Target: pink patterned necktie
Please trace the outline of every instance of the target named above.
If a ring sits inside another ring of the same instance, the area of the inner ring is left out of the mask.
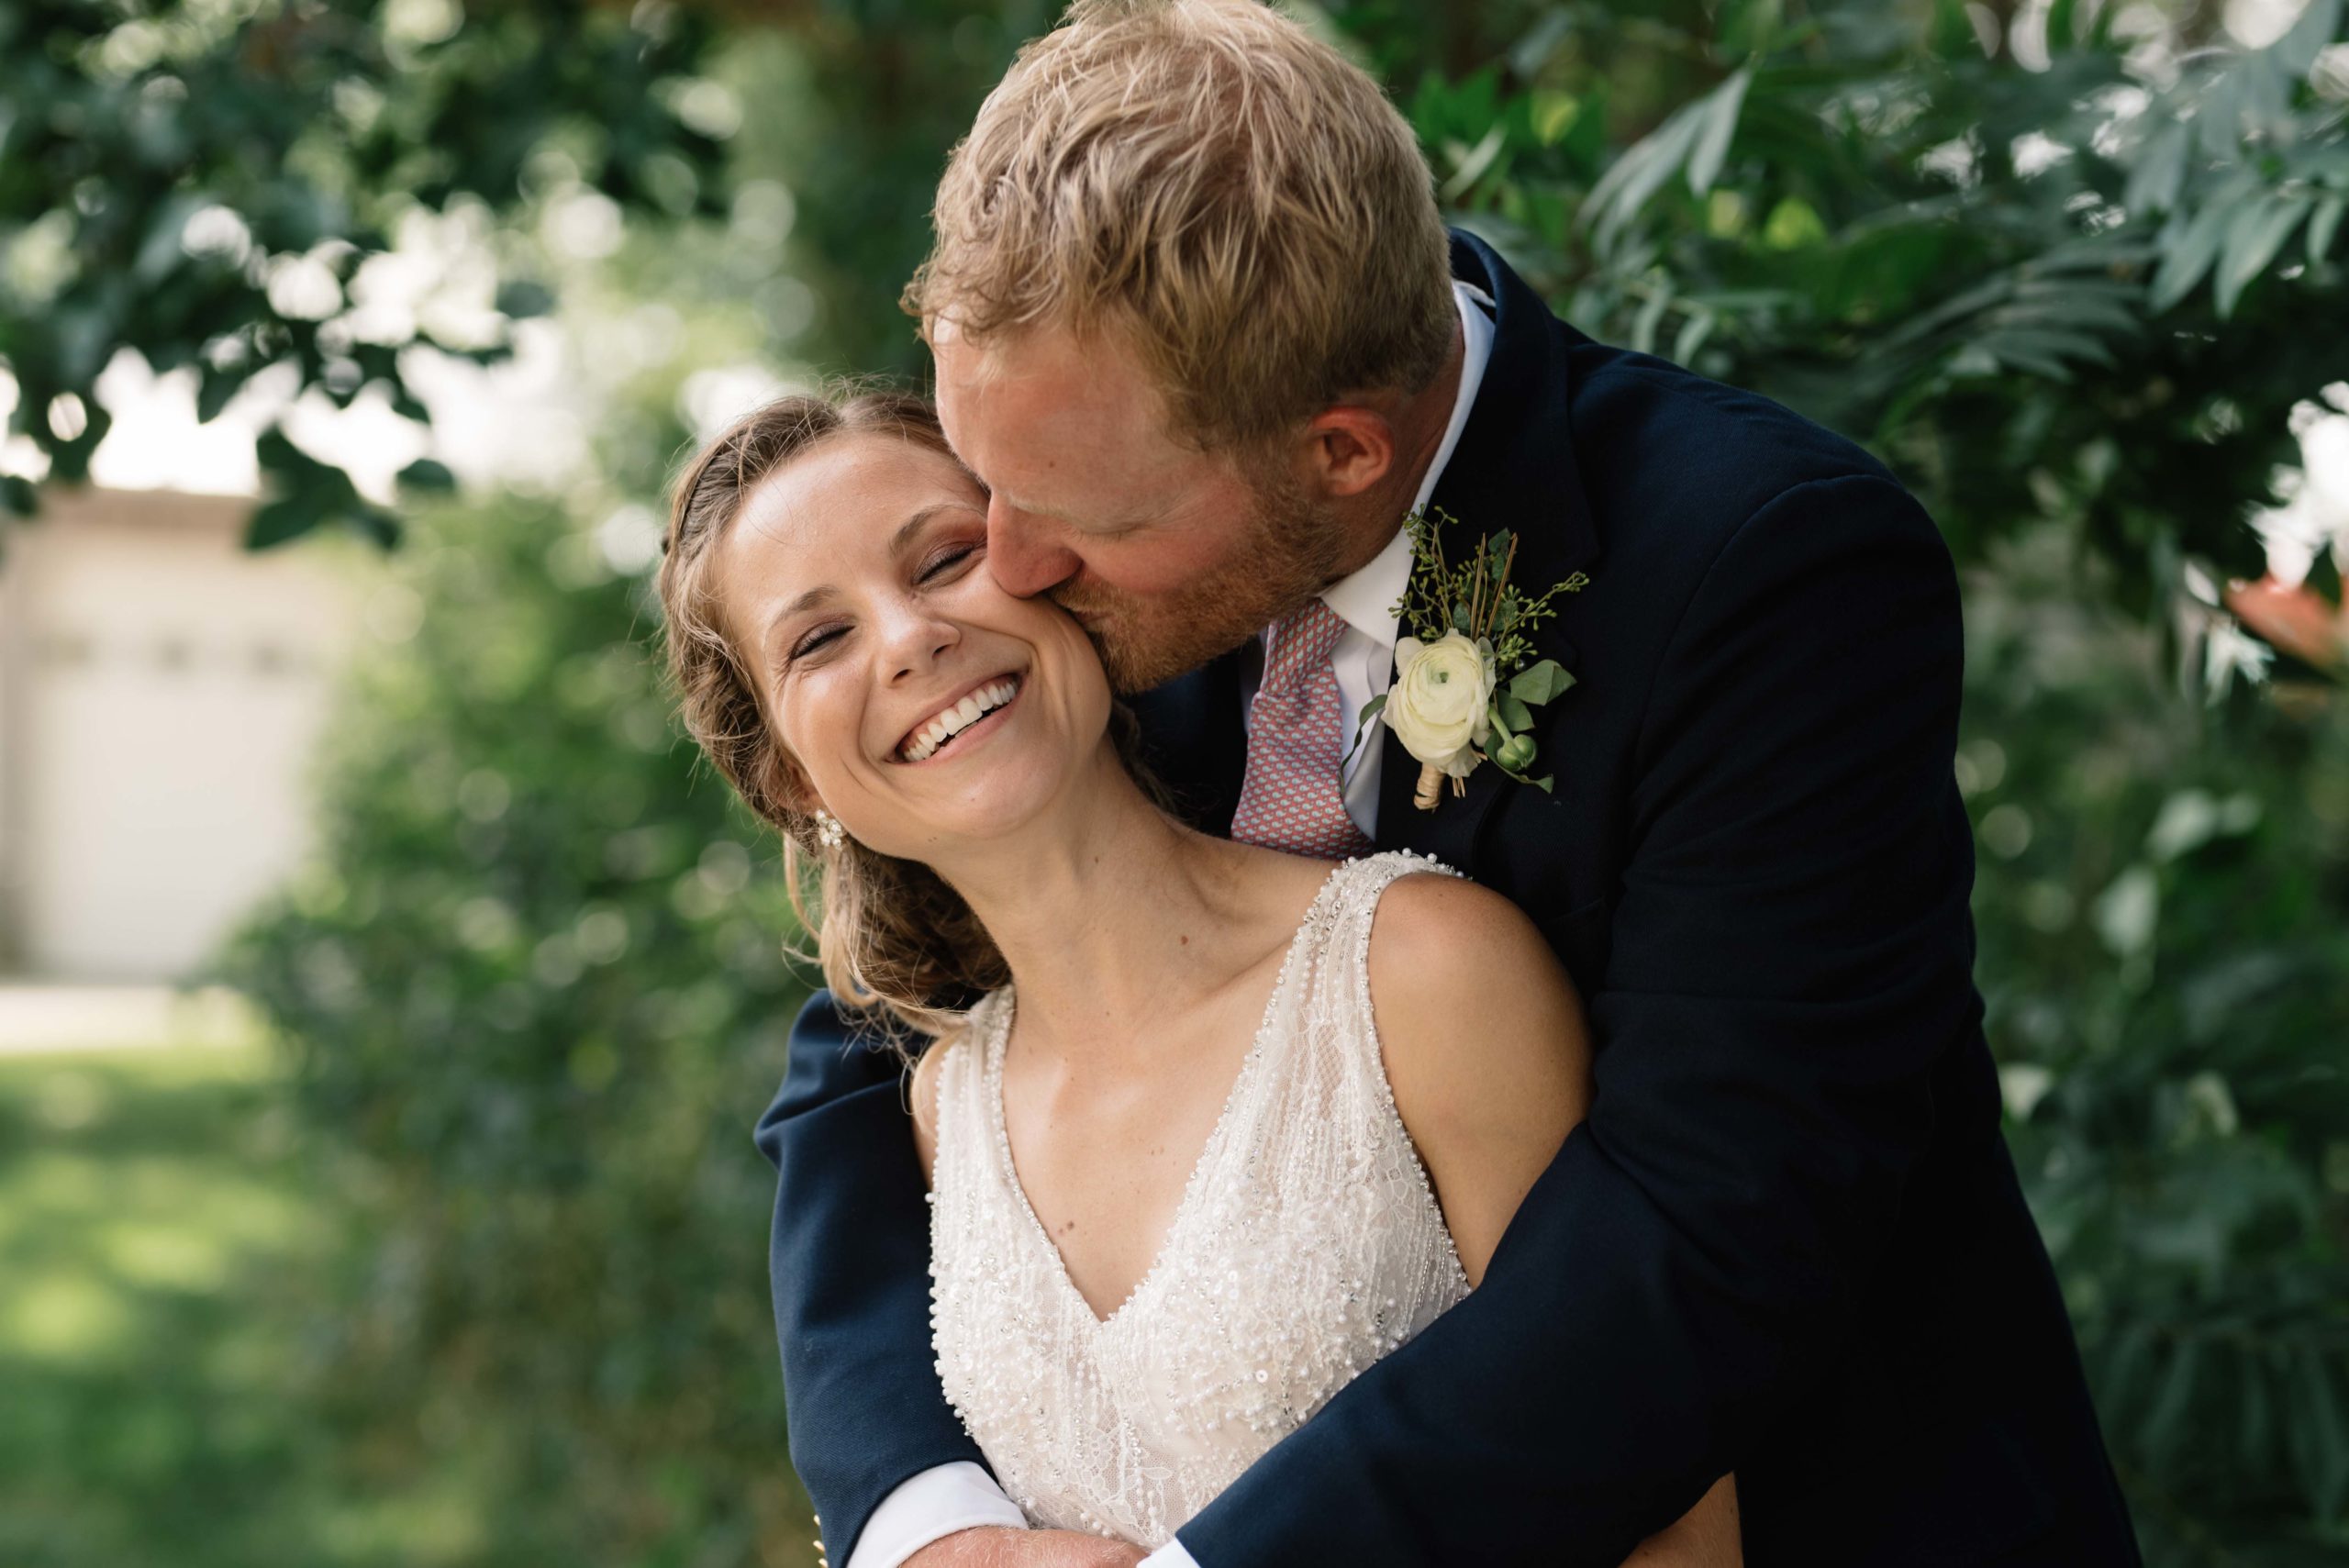
[[[1347,627],[1343,619],[1319,599],[1275,627],[1268,639],[1263,680],[1251,706],[1251,729],[1243,789],[1230,830],[1234,840],[1308,856],[1338,859],[1368,853],[1373,846],[1345,812],[1342,793],[1342,765],[1347,728],[1331,655]]]

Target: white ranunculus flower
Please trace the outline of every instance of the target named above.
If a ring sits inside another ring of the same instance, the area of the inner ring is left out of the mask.
[[[1484,743],[1491,731],[1487,714],[1497,678],[1491,644],[1473,640],[1455,631],[1431,644],[1407,636],[1397,643],[1397,673],[1381,715],[1414,757],[1454,777],[1465,777],[1478,762],[1474,748]]]

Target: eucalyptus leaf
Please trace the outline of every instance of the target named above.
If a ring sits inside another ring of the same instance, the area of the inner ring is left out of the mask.
[[[1341,761],[1341,767],[1351,759],[1387,704],[1387,695],[1382,694],[1368,700],[1360,711],[1357,721],[1357,728]]]

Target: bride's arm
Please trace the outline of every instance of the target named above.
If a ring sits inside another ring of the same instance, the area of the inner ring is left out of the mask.
[[[1375,916],[1368,961],[1372,1002],[1384,1062],[1398,1112],[1425,1165],[1468,1280],[1478,1284],[1509,1219],[1586,1109],[1591,1093],[1588,1030],[1572,983],[1532,922],[1506,897],[1449,875],[1418,874],[1398,879],[1384,894]]]
[[[1531,920],[1508,899],[1468,882],[1438,875],[1411,875],[1389,887],[1375,917],[1368,962],[1372,997],[1384,1062],[1397,1108],[1427,1169],[1468,1280],[1476,1284],[1516,1210],[1587,1108],[1591,1093],[1589,1033],[1574,985]],[[1639,1544],[1624,1568],[1736,1568],[1742,1560],[1734,1478],[1723,1475],[1681,1519]]]

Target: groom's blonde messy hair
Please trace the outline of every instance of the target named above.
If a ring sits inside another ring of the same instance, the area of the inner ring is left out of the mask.
[[[928,328],[941,317],[974,342],[1044,324],[1086,336],[1106,328],[1133,345],[1166,397],[1179,434],[1204,449],[1257,446],[1352,393],[1422,390],[1439,372],[1455,329],[1447,245],[1428,169],[1410,127],[1365,72],[1297,23],[1253,0],[1077,0],[1057,29],[1025,47],[952,156],[934,205],[935,248],[907,289],[903,304]]]

